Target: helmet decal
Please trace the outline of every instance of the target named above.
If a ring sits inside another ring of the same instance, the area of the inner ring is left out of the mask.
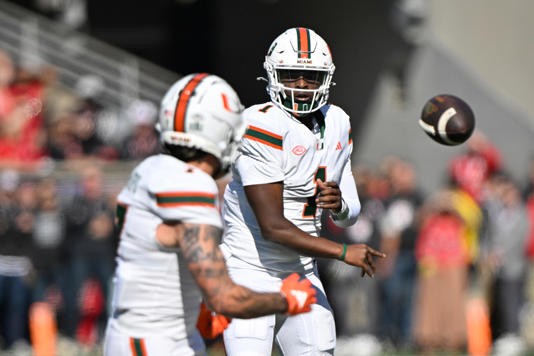
[[[232,112],[234,111],[230,108],[228,98],[226,94],[225,93],[221,93],[222,100],[224,109],[230,112]]]
[[[205,73],[201,73],[196,75],[188,82],[180,93],[177,102],[174,117],[174,130],[177,132],[185,132],[185,122],[186,114],[189,102],[191,97],[194,93],[195,88],[200,84],[202,80],[210,74]]]
[[[298,45],[297,53],[299,58],[311,58],[310,39],[310,34],[308,29],[304,28],[296,28],[297,33]]]
[[[276,47],[277,46],[277,42],[274,42],[271,46],[269,50],[267,55],[270,56]]]

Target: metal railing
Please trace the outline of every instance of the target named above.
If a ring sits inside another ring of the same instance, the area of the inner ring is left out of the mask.
[[[157,104],[167,89],[180,75],[167,70],[131,54],[78,32],[73,31],[62,25],[51,21],[44,17],[8,2],[0,0],[0,48],[8,52],[22,65],[51,65],[57,69],[59,84],[69,88],[74,88],[77,82],[82,76],[95,75],[101,78],[104,83],[102,97],[103,104],[113,109],[123,108],[135,99],[149,100]]]

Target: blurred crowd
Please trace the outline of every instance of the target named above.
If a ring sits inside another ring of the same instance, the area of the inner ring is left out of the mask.
[[[47,347],[54,346],[45,338],[60,334],[89,347],[98,342],[104,326],[109,285],[113,273],[115,244],[114,235],[114,198],[103,190],[103,174],[100,168],[88,166],[82,169],[79,181],[60,185],[54,177],[34,177],[3,173],[0,188],[0,297],[0,320],[3,350],[23,346],[31,341],[38,348],[38,340],[44,341]],[[67,190],[62,193],[58,191],[59,186]]]
[[[375,165],[358,165],[354,167],[362,208],[358,223],[347,229],[340,229],[325,217],[323,233],[338,241],[366,243],[387,253],[388,258],[380,261],[373,279],[362,279],[355,269],[338,261],[318,261],[336,315],[340,355],[344,347],[370,354],[398,350],[409,352],[468,352],[473,355],[486,355],[501,348],[534,349],[534,157],[530,165],[530,175],[519,183],[507,173],[499,149],[478,131],[465,145],[465,152],[451,160],[440,191],[428,193],[419,190],[415,166],[407,159],[391,155]],[[89,75],[81,78],[72,89],[60,87],[54,68],[23,68],[8,53],[0,50],[0,349],[5,350],[32,350],[37,355],[76,355],[83,349],[96,349],[101,341],[107,315],[116,244],[114,229],[115,188],[106,181],[107,168],[119,162],[136,161],[158,152],[159,142],[154,126],[157,115],[156,104],[136,99],[120,111],[107,107],[104,100],[105,86],[101,78]],[[57,351],[61,339],[72,340],[71,353]]]
[[[16,63],[9,53],[0,49],[0,168],[29,172],[37,172],[44,169],[54,161],[69,162],[89,161],[95,159],[108,161],[121,160],[138,160],[159,151],[159,141],[154,126],[157,116],[157,107],[154,103],[144,100],[133,100],[120,109],[112,108],[105,104],[106,86],[102,78],[91,74],[81,76],[72,89],[63,87],[59,84],[55,68],[43,65],[22,66]]]
[[[134,100],[121,109],[111,108],[105,104],[105,84],[101,78],[91,75],[82,76],[72,89],[59,86],[55,69],[47,66],[20,66],[8,52],[0,50],[0,350],[11,350],[18,355],[35,348],[35,355],[52,355],[57,344],[50,341],[60,337],[70,341],[70,350],[56,353],[62,355],[80,355],[80,347],[90,349],[99,344],[105,324],[109,289],[114,267],[115,242],[114,231],[115,196],[129,169],[110,181],[104,177],[111,166],[116,172],[120,162],[134,162],[160,151],[159,139],[154,126],[157,118],[157,105],[146,100]]]
[[[378,354],[392,350],[425,354],[521,355],[534,348],[534,183],[534,157],[530,163],[530,172],[523,182],[516,182],[507,171],[499,150],[481,132],[476,132],[465,145],[465,152],[452,159],[447,168],[447,174],[438,191],[425,194],[419,189],[414,165],[408,160],[398,157],[387,157],[375,167],[357,166],[354,171],[362,204],[362,211],[358,223],[343,231],[326,219],[324,232],[339,241],[367,243],[389,255],[377,267],[374,279],[362,280],[353,268],[337,261],[320,263],[336,316],[341,349],[346,345],[348,355],[359,349],[362,354]]]

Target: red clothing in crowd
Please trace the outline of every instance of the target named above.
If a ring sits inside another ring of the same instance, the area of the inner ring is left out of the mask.
[[[471,151],[455,158],[451,161],[450,168],[450,173],[452,178],[458,185],[462,189],[471,195],[477,202],[481,202],[483,184],[490,175],[500,169],[501,165],[501,155],[497,148],[487,142],[483,148],[476,151]]]
[[[458,217],[448,214],[438,214],[428,218],[421,228],[416,245],[416,257],[419,263],[438,268],[464,266],[468,260],[467,252],[463,240],[464,227],[462,221]]]
[[[28,81],[30,82],[17,83],[3,90],[1,98],[2,101],[0,117],[0,124],[4,131],[0,133],[0,158],[3,160],[13,160],[29,162],[34,161],[42,157],[44,154],[41,135],[43,127],[42,116],[43,84],[38,81]]]
[[[527,240],[527,255],[529,259],[534,260],[534,194],[532,194],[528,200],[527,203],[527,208],[529,217],[530,227],[529,234]]]

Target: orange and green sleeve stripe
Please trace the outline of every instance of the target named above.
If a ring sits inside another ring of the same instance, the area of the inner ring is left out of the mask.
[[[140,338],[130,338],[130,347],[132,354],[132,356],[148,356],[144,339]]]
[[[216,196],[213,194],[202,192],[164,192],[160,193],[156,193],[156,202],[159,207],[167,207],[190,206],[200,206],[211,207],[215,208]]]
[[[255,126],[249,125],[245,132],[244,138],[253,140],[269,146],[279,150],[283,150],[283,140],[282,136],[273,133]]]

